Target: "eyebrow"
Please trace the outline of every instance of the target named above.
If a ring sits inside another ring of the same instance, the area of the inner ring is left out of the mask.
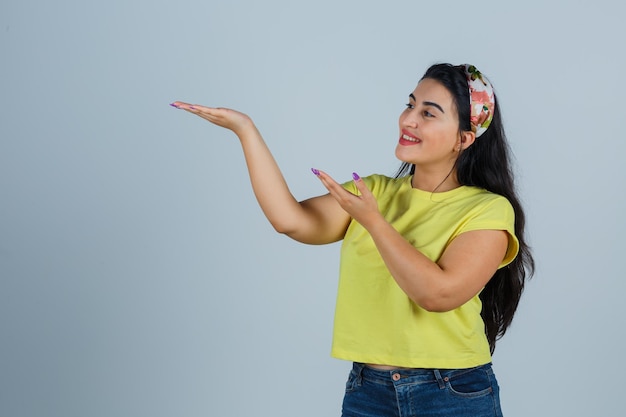
[[[426,106],[431,106],[436,108],[445,114],[445,112],[442,107],[438,104],[433,102],[427,101],[422,102],[422,104]],[[408,96],[414,101],[416,101],[416,100],[415,96],[412,93]]]

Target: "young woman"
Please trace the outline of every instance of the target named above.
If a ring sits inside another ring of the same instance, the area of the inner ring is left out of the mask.
[[[329,193],[299,202],[293,197],[275,161],[251,119],[238,111],[175,102],[171,104],[234,132],[241,142],[253,189],[263,212],[276,230],[304,243],[321,244],[343,240],[332,352],[333,356],[353,362],[343,403],[343,416],[501,416],[499,389],[490,364],[496,340],[502,336],[510,324],[519,301],[527,274],[533,272],[533,260],[524,238],[524,214],[516,194],[500,112],[491,84],[474,66],[438,64],[429,68],[409,97],[409,102],[399,118],[399,139],[394,153],[403,164],[396,178],[374,175],[339,184],[323,171],[312,169]]]

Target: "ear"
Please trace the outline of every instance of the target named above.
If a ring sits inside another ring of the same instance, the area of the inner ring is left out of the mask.
[[[476,136],[474,132],[470,131],[465,131],[461,133],[460,140],[462,149],[464,150],[466,149],[473,144],[476,139]]]

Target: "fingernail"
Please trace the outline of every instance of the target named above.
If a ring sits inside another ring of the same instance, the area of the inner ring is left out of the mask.
[[[355,172],[353,172],[352,176],[355,181],[356,181],[360,180],[360,176]]]
[[[190,105],[189,108],[193,110],[197,110],[196,109],[194,106]]]
[[[179,108],[179,106],[174,103],[170,103],[170,106],[177,108]]]
[[[312,173],[317,176],[321,175],[320,174],[319,170],[314,168],[311,168]]]

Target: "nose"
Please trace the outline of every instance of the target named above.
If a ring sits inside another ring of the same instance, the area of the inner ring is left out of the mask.
[[[412,109],[408,108],[400,114],[400,123],[401,127],[405,127],[416,128],[418,127],[418,118],[415,109]]]

